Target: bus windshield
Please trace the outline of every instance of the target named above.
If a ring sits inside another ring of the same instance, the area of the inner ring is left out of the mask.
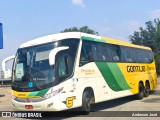
[[[55,78],[55,70],[54,66],[49,64],[49,54],[55,47],[64,46],[70,46],[71,49],[78,46],[77,42],[79,41],[75,42],[74,43],[75,39],[71,40],[63,40],[56,42],[40,45],[25,48],[21,48],[17,50],[17,52],[13,68],[12,85],[12,89],[20,91],[35,91],[51,87],[58,84],[59,83],[58,79]],[[74,60],[75,58],[76,51],[75,53],[71,55],[74,55]],[[67,51],[70,52],[71,50]]]

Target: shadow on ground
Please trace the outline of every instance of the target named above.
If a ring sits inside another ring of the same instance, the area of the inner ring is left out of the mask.
[[[129,97],[120,98],[112,100],[111,100],[104,102],[98,103],[91,106],[91,112],[88,114],[82,113],[84,112],[79,111],[79,109],[75,108],[77,109],[66,110],[68,111],[54,112],[42,112],[42,117],[44,118],[38,118],[39,120],[51,120],[49,119],[53,120],[53,118],[56,119],[64,119],[72,117],[98,117],[97,114],[97,112],[99,116],[107,114],[112,116],[111,113],[112,115],[112,111],[107,111],[109,112],[104,111],[100,111],[103,110],[111,108],[122,105],[123,104],[130,102],[136,99],[134,98],[136,97],[131,96],[127,96]],[[37,118],[33,118],[33,119],[37,119]],[[115,111],[114,114],[116,113]]]

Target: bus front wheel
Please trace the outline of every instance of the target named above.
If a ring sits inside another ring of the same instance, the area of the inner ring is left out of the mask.
[[[90,106],[92,106],[90,104],[91,98],[88,92],[89,91],[85,91],[83,92],[82,101],[82,105],[81,109],[84,114],[89,114],[90,110]]]

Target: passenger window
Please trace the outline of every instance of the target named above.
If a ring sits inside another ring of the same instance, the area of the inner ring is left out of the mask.
[[[135,49],[135,54],[136,62],[139,63],[143,63],[143,54],[141,49]]]
[[[139,63],[151,63],[153,60],[153,55],[151,51],[142,49],[134,49],[134,55],[136,59],[136,62]]]
[[[97,52],[98,58],[98,62],[106,62],[107,60],[106,56],[106,52],[107,52],[104,45],[102,43],[98,43],[97,46]]]
[[[112,56],[112,58],[113,62],[117,62],[120,61],[121,53],[119,46],[115,45],[110,45],[110,49]]]
[[[104,50],[106,54],[106,58],[107,62],[112,62],[112,54],[110,48],[111,45],[107,44],[106,43]]]
[[[146,55],[148,59],[148,61],[149,63],[153,62],[153,53],[151,51],[147,51],[147,55]]]
[[[146,50],[141,50],[141,62],[143,63],[147,63],[148,59],[147,61],[148,58],[146,58],[145,53]]]
[[[97,52],[97,48],[96,44],[98,43],[93,42],[91,45],[92,51],[91,49],[92,57],[92,61],[97,62],[98,61]]]
[[[133,49],[134,48],[124,47],[126,46],[121,46],[121,50],[123,54],[123,61],[126,62],[135,62],[134,58]]]
[[[91,41],[84,40],[82,44],[81,54],[80,59],[80,65],[78,66],[81,66],[90,62],[93,62],[97,61],[97,52],[96,43]]]
[[[147,50],[147,52],[145,49],[144,54],[144,62],[147,63],[151,63],[153,60],[153,55],[151,51]]]
[[[121,62],[136,63],[134,62],[141,63],[149,63],[153,61],[153,55],[151,51],[147,50],[146,50],[135,48],[123,46],[115,45],[114,44],[100,43],[92,41],[83,40],[82,47],[81,51],[80,62],[79,66],[81,66],[90,62]]]

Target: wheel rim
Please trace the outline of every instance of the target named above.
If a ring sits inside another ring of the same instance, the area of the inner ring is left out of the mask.
[[[88,96],[86,96],[86,101],[85,99],[86,105],[86,109],[89,110],[90,110],[90,105],[89,101],[90,101]]]

